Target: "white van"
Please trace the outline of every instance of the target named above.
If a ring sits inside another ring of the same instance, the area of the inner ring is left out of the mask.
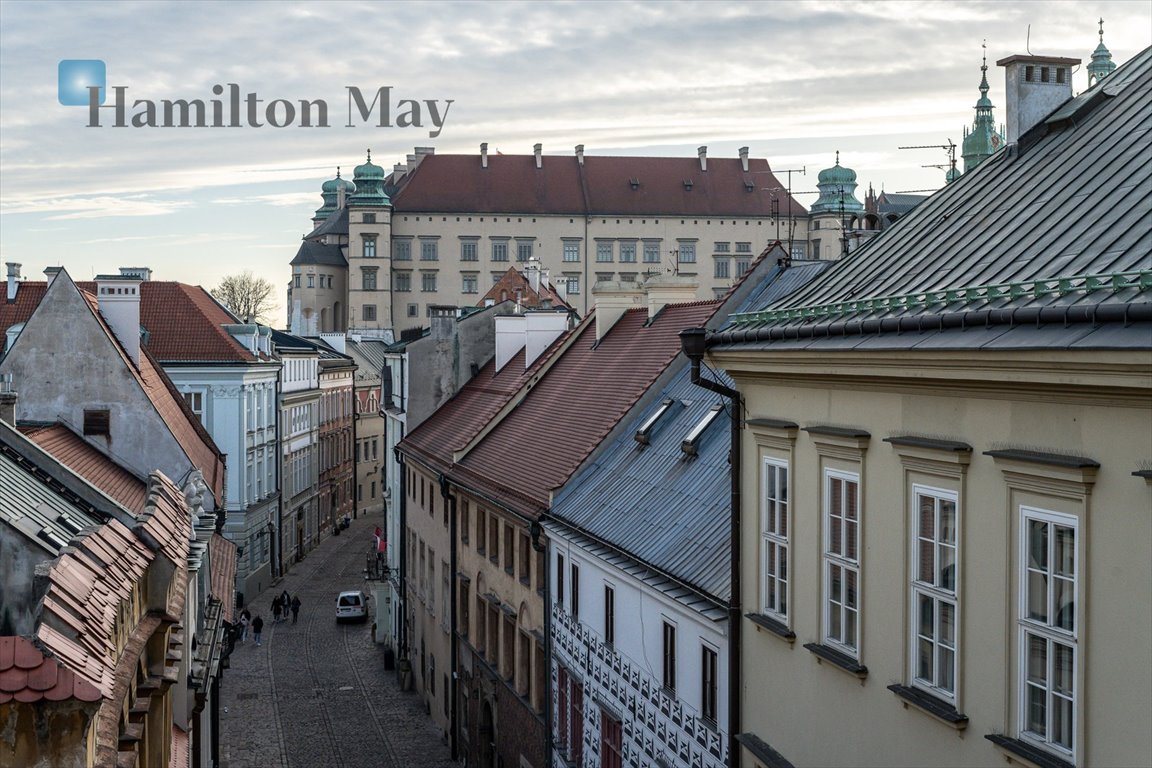
[[[368,597],[361,591],[346,591],[339,594],[336,601],[336,618],[338,622],[345,620],[354,620],[363,621],[367,619],[368,614],[367,607]]]

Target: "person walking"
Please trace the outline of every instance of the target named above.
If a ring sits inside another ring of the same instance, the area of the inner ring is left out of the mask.
[[[284,617],[286,620],[291,602],[291,597],[285,588],[280,595]]]
[[[255,643],[256,647],[261,645],[261,636],[264,623],[262,618],[258,615],[252,620],[252,627]]]
[[[274,599],[271,607],[273,615],[273,624],[281,622],[281,616],[283,609],[283,604],[281,596],[277,595]]]
[[[292,621],[294,625],[297,621],[298,615],[301,606],[301,602],[298,596],[294,597],[293,598],[291,603]]]
[[[240,615],[240,624],[239,641],[242,645],[246,641],[251,620],[251,615],[247,608],[245,608]]]

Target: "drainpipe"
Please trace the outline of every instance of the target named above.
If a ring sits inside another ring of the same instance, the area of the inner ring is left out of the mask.
[[[283,565],[282,528],[284,497],[282,482],[283,441],[281,429],[281,408],[283,363],[276,371],[275,395],[276,399],[274,432],[275,438],[274,443],[276,452],[275,469],[275,487],[277,491],[277,502],[275,512],[276,517],[274,523],[270,523],[270,536],[272,540],[272,578],[275,579],[283,575],[284,571]]]
[[[546,689],[544,693],[546,742],[545,765],[553,766],[553,752],[554,748],[552,726],[553,721],[552,702],[552,677],[551,673],[552,659],[551,615],[551,584],[549,565],[546,557],[543,583],[544,593],[544,613],[545,659],[549,667],[545,676]],[[540,521],[531,521],[530,532],[533,551],[547,554],[547,543],[541,539],[542,527]]]
[[[397,613],[396,629],[397,649],[397,660],[408,657],[408,649],[406,639],[406,554],[408,546],[406,535],[406,475],[404,458],[397,445],[393,449],[398,468],[399,480],[399,500],[393,499],[393,503],[399,510],[397,529],[399,544],[398,568],[399,572],[396,609]]]
[[[713,380],[701,377],[701,363],[706,350],[706,328],[688,328],[680,332],[682,350],[691,363],[691,383],[728,398],[730,402],[730,477],[731,481],[730,500],[730,530],[731,590],[728,611],[729,653],[728,707],[729,721],[728,729],[729,767],[740,768],[740,746],[735,736],[740,732],[741,712],[741,684],[740,641],[741,631],[740,546],[741,496],[740,471],[742,458],[740,429],[743,421],[743,404],[739,392]]]
[[[438,478],[441,494],[449,508],[450,544],[450,606],[445,606],[450,612],[450,662],[451,674],[449,678],[449,690],[444,693],[450,696],[450,724],[449,732],[450,756],[453,761],[458,760],[458,671],[457,614],[456,608],[458,599],[457,592],[457,497],[451,493],[447,476],[441,473]]]

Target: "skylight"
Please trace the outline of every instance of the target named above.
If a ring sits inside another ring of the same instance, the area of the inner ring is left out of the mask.
[[[721,403],[713,406],[693,428],[684,439],[681,445],[681,450],[686,454],[690,456],[697,456],[697,444],[701,436],[708,427],[725,408]]]
[[[635,440],[642,445],[648,445],[650,441],[650,435],[651,431],[662,416],[666,414],[674,402],[672,398],[666,398],[653,413],[640,427],[635,434]]]

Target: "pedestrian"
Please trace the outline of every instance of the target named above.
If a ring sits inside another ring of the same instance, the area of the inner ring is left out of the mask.
[[[246,607],[242,612],[240,618],[240,643],[242,644],[246,641],[251,620],[251,614]]]
[[[291,597],[285,588],[280,595],[283,614],[283,617],[286,621],[291,603]]]
[[[273,624],[281,622],[281,616],[283,608],[282,599],[278,594],[272,602]]]
[[[264,622],[258,614],[252,621],[252,629],[256,646],[261,646],[261,635]]]
[[[297,621],[298,615],[301,606],[301,602],[298,596],[294,596],[292,600],[291,604],[292,620],[294,625]]]

